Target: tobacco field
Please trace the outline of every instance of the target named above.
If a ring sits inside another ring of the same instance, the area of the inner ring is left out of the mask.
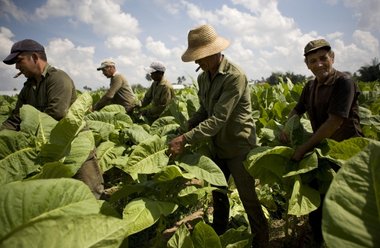
[[[150,125],[141,117],[133,117],[126,114],[124,108],[118,105],[110,105],[97,112],[89,111],[93,103],[99,99],[103,92],[78,92],[78,99],[71,107],[66,117],[58,122],[49,116],[26,104],[21,110],[21,128],[19,132],[7,130],[0,131],[0,248],[27,247],[45,248],[58,247],[181,247],[192,248],[235,247],[239,248],[250,247],[250,231],[247,219],[232,180],[226,181],[221,171],[211,159],[212,155],[211,142],[206,141],[195,146],[187,146],[184,155],[174,158],[167,155],[167,142],[185,130],[187,119],[199,108],[196,85],[176,91],[176,99],[169,105],[160,118]],[[367,83],[359,82],[362,93],[359,98],[361,123],[366,138],[353,138],[340,142],[327,139],[299,162],[295,162],[290,159],[296,147],[311,135],[311,126],[306,116],[287,120],[287,116],[300,96],[303,85],[288,81],[272,86],[264,84],[250,86],[253,111],[256,127],[258,146],[249,153],[245,162],[246,169],[256,180],[256,190],[271,227],[271,247],[295,247],[308,236],[307,215],[320,205],[321,195],[326,195],[323,211],[323,233],[327,247],[377,247],[380,243],[379,227],[380,222],[380,82]],[[87,186],[80,181],[71,179],[95,146],[100,167],[104,173],[106,195],[103,200],[96,200]],[[219,186],[228,186],[231,206],[229,230],[221,236],[217,235],[209,224],[212,220],[212,192]],[[4,121],[15,105],[16,97],[0,96],[0,122]],[[279,142],[278,135],[283,128],[289,134],[291,142],[285,145]],[[140,100],[145,92],[141,91],[136,93]]]

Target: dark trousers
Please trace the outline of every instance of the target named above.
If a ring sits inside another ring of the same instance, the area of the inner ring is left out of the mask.
[[[82,181],[86,184],[87,184],[91,191],[97,199],[100,199],[100,197],[104,190],[104,182],[100,168],[97,161],[95,151],[91,151],[87,159],[82,165],[78,171],[73,177],[74,178]]]
[[[246,155],[242,155],[231,159],[214,159],[214,161],[222,170],[227,180],[231,174],[232,175],[242,203],[247,214],[252,233],[254,235],[253,240],[254,247],[268,247],[269,239],[269,231],[267,219],[265,217],[255,191],[255,181],[249,174],[244,167],[243,162],[246,158]],[[225,193],[214,191],[213,194],[214,207],[213,222],[213,227],[219,236],[226,231],[229,220],[229,213],[230,209],[228,197]]]

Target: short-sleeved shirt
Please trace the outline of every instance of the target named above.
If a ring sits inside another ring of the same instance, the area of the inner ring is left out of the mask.
[[[94,105],[94,110],[99,110],[105,106],[109,104],[117,104],[121,105],[125,108],[127,112],[130,112],[136,104],[135,97],[133,91],[125,77],[121,73],[116,72],[110,79],[110,87],[103,97],[99,100],[100,101]]]
[[[163,111],[164,111],[166,107],[174,97],[175,95],[174,90],[170,82],[164,78],[162,78],[161,81],[154,81],[151,86],[145,94],[141,104],[142,107],[144,107],[150,104],[151,104],[151,106],[148,110],[148,115],[153,118],[158,118]]]
[[[198,77],[198,82],[199,88],[198,95],[200,102],[200,107],[196,113],[192,116],[188,122],[189,126],[194,128],[184,134],[187,141],[192,144],[211,137],[217,156],[222,159],[227,159],[236,157],[248,153],[256,144],[256,138],[254,121],[252,115],[250,91],[245,73],[237,66],[233,64],[223,57],[217,73],[215,77],[211,80],[208,72],[202,72]]]
[[[62,119],[67,113],[70,106],[76,99],[76,90],[72,79],[63,71],[53,67],[48,64],[47,63],[42,74],[42,79],[40,82],[36,82],[34,78],[28,78],[19,94],[15,109],[12,112],[11,116],[3,123],[3,127],[14,130],[19,130],[19,126],[21,121],[19,115],[19,110],[25,103],[33,106],[40,111],[45,113],[57,120]]]
[[[307,112],[314,132],[314,134],[328,118],[330,113],[344,118],[343,124],[341,126],[331,137],[333,139],[339,141],[357,136],[363,136],[360,125],[359,110],[357,99],[360,93],[357,85],[350,76],[344,73],[334,70],[332,74],[325,83],[321,84],[318,83],[317,79],[309,81],[304,87],[299,101],[295,107],[296,112],[300,115]]]

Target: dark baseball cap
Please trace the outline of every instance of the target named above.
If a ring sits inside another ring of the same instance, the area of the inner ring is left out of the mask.
[[[327,48],[329,50],[331,49],[331,45],[324,39],[316,39],[318,40],[313,40],[311,41],[305,46],[304,51],[304,56],[305,56],[310,53],[319,49],[323,48]]]
[[[29,39],[24,39],[13,44],[10,54],[2,61],[6,64],[11,65],[16,63],[17,56],[22,52],[30,52],[45,51],[43,46],[37,42],[33,40]]]

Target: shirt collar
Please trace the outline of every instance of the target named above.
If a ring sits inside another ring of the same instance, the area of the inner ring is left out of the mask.
[[[327,79],[323,84],[324,85],[333,85],[335,83],[337,76],[337,71],[333,68],[332,67],[332,72]],[[316,80],[315,78],[315,83],[318,84],[317,78]]]
[[[47,63],[41,75],[42,75],[43,78],[45,78],[48,73],[48,71],[50,68],[51,67],[50,64]]]
[[[227,62],[228,62],[224,55],[222,55],[222,59],[220,65],[219,63],[218,72],[217,74],[225,74],[227,69],[226,68]]]

